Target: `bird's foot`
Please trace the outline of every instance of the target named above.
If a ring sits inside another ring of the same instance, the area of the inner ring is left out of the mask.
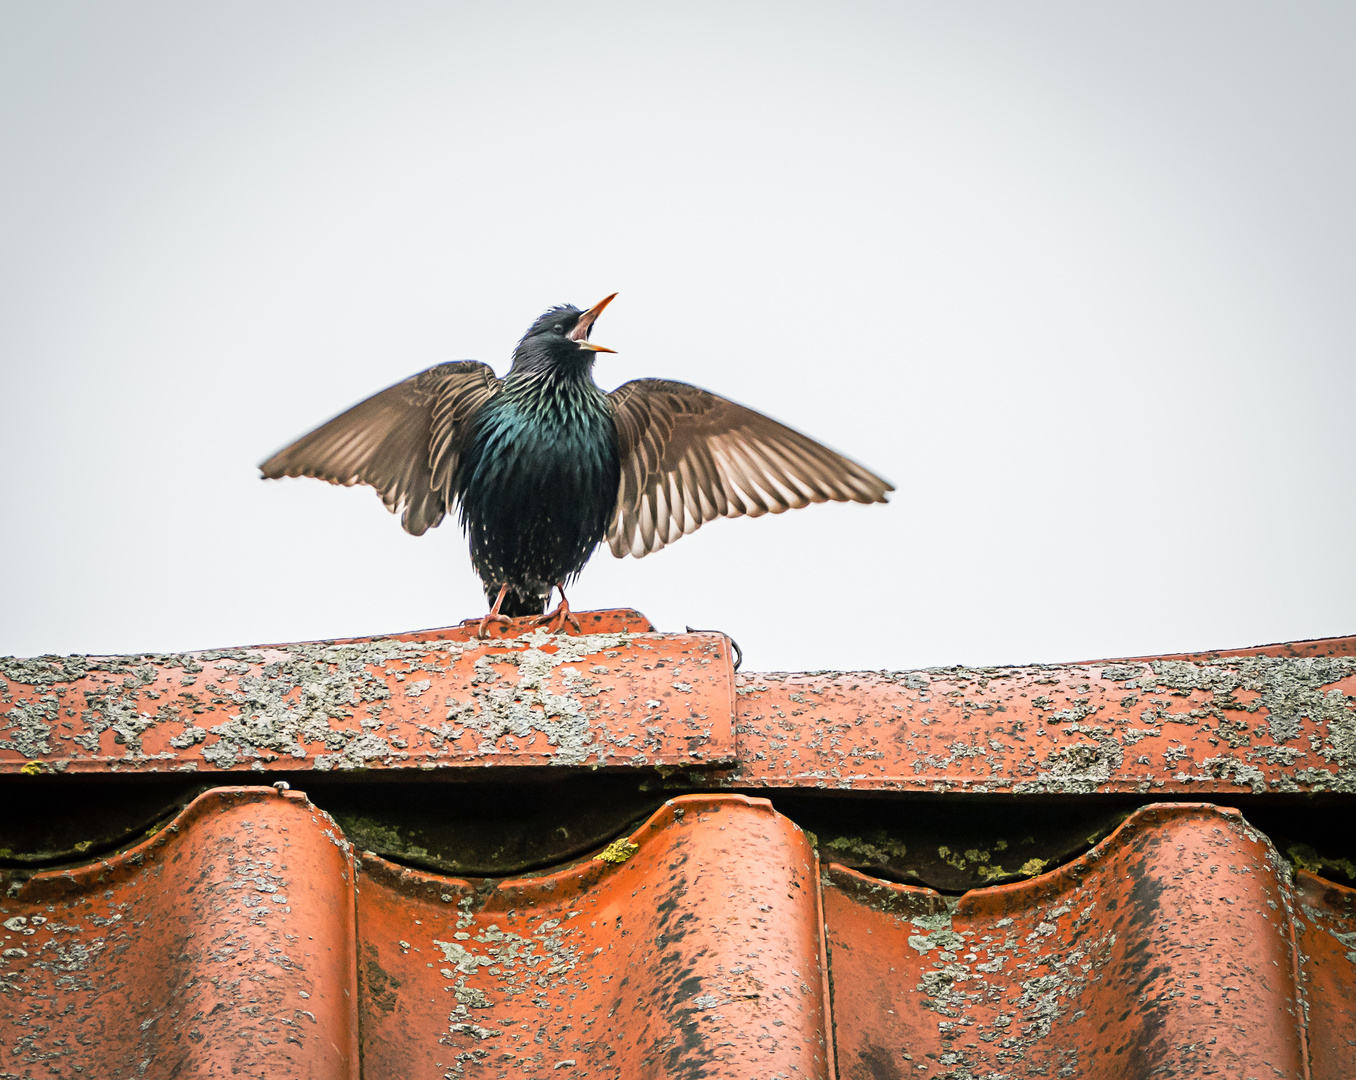
[[[486,640],[489,623],[494,623],[505,625],[512,623],[511,617],[500,614],[500,609],[506,596],[509,586],[505,583],[501,587],[489,613],[481,620],[477,633],[477,637],[482,640]]]
[[[514,621],[511,617],[491,612],[486,614],[480,622],[476,637],[484,641],[488,636],[488,626],[492,623],[502,625],[509,625]]]
[[[581,625],[577,617],[571,612],[570,607],[562,586],[557,585],[561,596],[561,602],[556,608],[542,615],[533,617],[528,620],[529,625],[544,625],[551,629],[552,633],[563,633],[567,621],[577,633],[582,633]]]

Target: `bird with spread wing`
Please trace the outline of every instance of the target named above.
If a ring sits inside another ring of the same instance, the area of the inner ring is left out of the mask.
[[[470,542],[471,559],[492,605],[479,628],[520,615],[562,628],[571,615],[565,591],[604,539],[615,556],[644,557],[718,517],[756,516],[825,501],[884,502],[892,486],[858,464],[768,417],[687,383],[639,378],[605,394],[591,377],[596,353],[613,351],[588,340],[592,327],[615,293],[585,311],[569,305],[552,308],[534,322],[515,349],[511,369],[502,380],[480,361],[437,364],[365,400],[278,452],[260,466],[264,478],[311,476],[339,485],[368,484],[412,535],[422,535],[455,507]],[[543,615],[552,588],[560,591],[559,607]]]

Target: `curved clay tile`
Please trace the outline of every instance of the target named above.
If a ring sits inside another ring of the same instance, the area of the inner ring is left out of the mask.
[[[840,1077],[1073,1076],[1094,1080],[1157,1076],[1259,1076],[1335,1080],[1349,1076],[1356,1039],[1356,977],[1335,954],[1351,915],[1350,891],[1330,886],[1314,912],[1298,920],[1288,870],[1271,845],[1236,812],[1206,805],[1162,804],[1142,808],[1092,852],[1028,882],[972,891],[950,901],[929,890],[878,882],[841,867],[829,867],[825,899]],[[1305,995],[1297,975],[1302,966],[1315,991]],[[1302,924],[1309,928],[1298,951],[1295,932]]]
[[[825,1076],[830,1073],[816,854],[802,831],[763,800],[727,795],[677,797],[660,809],[609,862],[598,858],[551,876],[475,884],[398,868],[372,856],[362,858],[358,903],[364,1065],[381,1077],[571,1075],[616,1078]]]
[[[349,1080],[358,1076],[351,856],[330,820],[298,794],[255,789],[216,789],[202,796],[150,840],[118,856],[72,870],[0,877],[0,1077],[135,1078],[258,1076],[304,1080]]]
[[[1308,1025],[1307,1032],[1313,1080],[1328,1080],[1352,1075],[1356,1054],[1356,889],[1342,887],[1302,870],[1295,876],[1295,924]]]
[[[858,1080],[901,1077],[1090,1077],[1245,1075],[1341,1080],[1349,1075],[1356,1025],[1356,893],[1302,873],[1295,887],[1271,845],[1235,812],[1193,803],[1143,807],[1090,853],[1034,880],[947,897],[830,866],[822,881],[810,838],[763,799],[699,794],[671,800],[635,833],[591,859],[548,876],[469,881],[406,870],[368,854],[356,867],[331,821],[299,795],[258,788],[209,791],[147,843],[75,870],[0,875],[0,1076],[336,1078],[384,1078],[511,1077],[558,1072],[614,1078],[834,1076]]]

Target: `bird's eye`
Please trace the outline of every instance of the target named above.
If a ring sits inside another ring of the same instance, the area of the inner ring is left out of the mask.
[[[559,324],[554,327],[554,331],[557,333],[563,333],[563,326]]]

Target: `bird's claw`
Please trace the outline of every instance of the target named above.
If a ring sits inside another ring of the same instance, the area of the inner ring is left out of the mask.
[[[561,588],[561,602],[555,609],[542,615],[531,617],[528,621],[528,625],[543,625],[548,627],[552,633],[562,633],[567,622],[572,625],[576,633],[582,633],[582,628],[578,619],[572,612],[564,593]]]
[[[494,623],[504,625],[511,624],[513,620],[508,616],[503,615],[491,612],[482,619],[477,630],[477,638],[484,641],[488,636],[488,627],[490,623]]]
[[[582,628],[578,619],[566,608],[563,612],[559,607],[550,612],[539,616],[534,616],[527,620],[529,625],[546,626],[553,633],[563,633],[567,621],[577,633],[582,633]]]

